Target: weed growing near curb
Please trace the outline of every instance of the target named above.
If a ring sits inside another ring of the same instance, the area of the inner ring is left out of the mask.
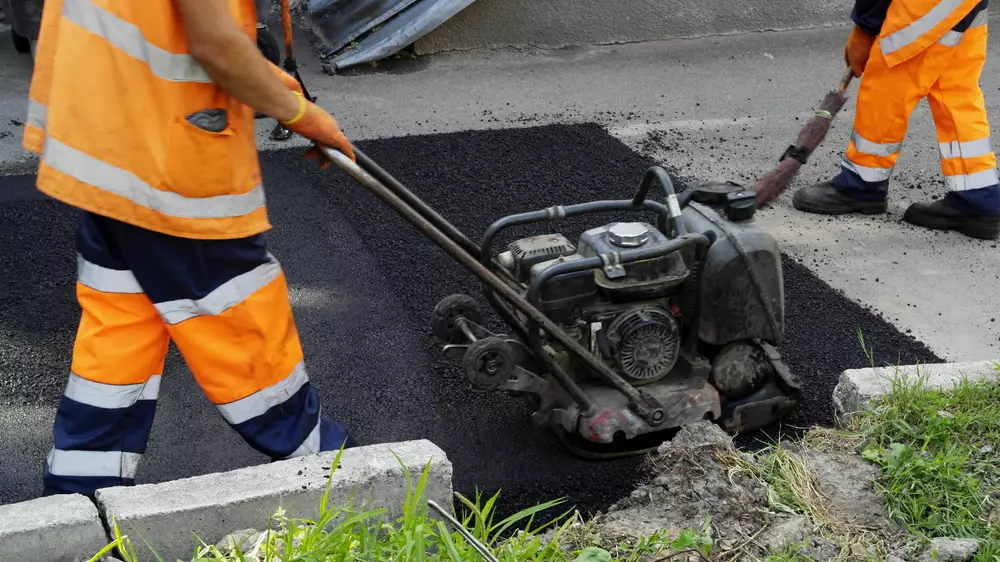
[[[926,387],[926,377],[921,375],[914,381],[895,376],[890,393],[852,420],[852,429],[864,439],[863,457],[880,467],[881,475],[878,485],[891,517],[923,541],[939,537],[980,539],[981,543],[975,562],[994,562],[1000,559],[1000,412],[1000,384],[989,380],[972,382],[966,379],[949,391],[937,391]]]
[[[914,552],[935,538],[977,539],[980,545],[974,562],[1000,562],[1000,370],[997,364],[997,379],[972,382],[966,379],[949,391],[937,391],[926,386],[927,377],[918,373],[916,379],[895,375],[889,393],[852,418],[847,430],[813,428],[802,438],[802,445],[815,451],[857,453],[880,469],[875,485],[886,507],[888,518],[905,528],[912,536],[910,547]],[[723,460],[734,470],[751,474],[768,488],[768,503],[774,510],[807,516],[828,537],[840,543],[842,559],[882,559],[890,546],[878,534],[834,518],[808,469],[796,453],[774,444],[753,455],[753,460],[738,455]],[[809,559],[789,551],[773,554],[767,559],[776,562]],[[873,353],[861,343],[874,368]]]
[[[981,543],[974,562],[1000,562],[1000,385],[995,381],[962,381],[950,391],[929,390],[923,375],[912,381],[896,375],[889,394],[853,417],[847,430],[815,428],[805,435],[802,444],[815,450],[859,452],[881,470],[876,485],[891,517],[924,544],[937,537],[977,539]],[[392,561],[462,562],[483,560],[464,535],[428,514],[426,492],[429,463],[414,486],[407,470],[407,495],[400,518],[386,522],[384,510],[366,510],[350,502],[345,506],[329,505],[329,492],[342,452],[334,459],[317,520],[290,518],[280,510],[254,542],[229,550],[202,543],[194,552],[191,562]],[[501,562],[658,562],[673,560],[726,558],[727,552],[715,553],[710,519],[700,530],[685,530],[673,535],[665,531],[619,544],[607,544],[573,511],[536,526],[536,515],[562,504],[561,499],[541,504],[495,522],[496,495],[486,499],[478,493],[472,500],[457,494],[464,528]],[[816,477],[796,452],[775,445],[752,455],[734,453],[718,459],[730,467],[730,476],[743,471],[765,484],[771,509],[805,516],[840,547],[840,558],[852,560],[883,560],[889,546],[879,534],[838,518],[819,489]],[[95,562],[113,552],[127,562],[140,561],[128,537],[112,522],[116,540],[90,561]],[[766,562],[810,562],[801,545],[791,545],[762,559]]]
[[[190,562],[261,562],[336,561],[461,562],[482,560],[472,544],[443,521],[430,517],[425,489],[431,466],[428,462],[415,486],[405,469],[407,493],[402,516],[395,521],[385,521],[385,509],[367,510],[356,507],[353,502],[341,507],[329,504],[329,496],[333,476],[341,460],[342,450],[333,461],[326,489],[320,501],[320,514],[317,520],[290,518],[280,509],[268,523],[267,529],[242,550],[238,543],[227,549],[202,542],[195,550]],[[665,552],[669,556],[690,553],[704,557],[710,552],[712,541],[708,536],[708,521],[702,532],[686,530],[672,539],[664,533],[613,547],[614,556],[602,546],[589,545],[571,552],[562,549],[562,537],[571,526],[581,526],[579,514],[570,511],[543,524],[535,525],[535,515],[562,504],[562,500],[547,501],[496,522],[494,517],[498,494],[486,499],[477,494],[473,500],[456,493],[463,513],[462,526],[501,562],[609,562],[613,560],[632,562],[655,560]],[[127,562],[139,562],[140,558],[127,535],[122,534],[117,522],[111,521],[115,539],[89,561],[97,562],[112,554]],[[553,529],[543,540],[541,533]],[[153,552],[160,562],[164,559]]]

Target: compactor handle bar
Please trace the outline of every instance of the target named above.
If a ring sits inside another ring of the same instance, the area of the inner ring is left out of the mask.
[[[631,409],[651,426],[659,426],[666,420],[663,406],[650,396],[640,392],[626,382],[607,365],[603,363],[537,308],[529,303],[521,294],[479,261],[476,253],[471,253],[455,240],[451,238],[430,220],[383,183],[372,173],[364,167],[365,157],[357,157],[358,164],[341,152],[322,145],[317,145],[321,151],[331,162],[351,176],[412,225],[493,290],[502,296],[530,320],[536,323],[552,338],[577,357],[593,372],[628,396]]]

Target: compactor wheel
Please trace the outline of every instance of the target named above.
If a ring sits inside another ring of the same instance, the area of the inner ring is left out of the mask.
[[[477,325],[482,323],[482,314],[476,300],[466,295],[460,294],[454,294],[443,299],[435,306],[431,320],[431,327],[433,335],[442,342],[448,344],[466,343],[467,341],[458,325],[458,320],[463,318]]]
[[[486,392],[498,389],[514,373],[515,365],[513,355],[510,348],[504,339],[500,337],[493,336],[478,340],[471,344],[467,350],[463,359],[463,365],[466,376],[475,391]]]

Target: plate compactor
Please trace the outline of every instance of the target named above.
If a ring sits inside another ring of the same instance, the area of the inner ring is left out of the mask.
[[[588,458],[610,458],[649,452],[686,424],[710,419],[731,433],[755,430],[779,420],[798,405],[801,387],[777,351],[784,329],[783,283],[780,252],[774,239],[754,225],[755,194],[734,184],[696,186],[675,194],[668,174],[660,166],[646,170],[633,199],[593,201],[504,216],[490,225],[477,245],[358,150],[356,163],[337,151],[324,149],[326,155],[480,279],[486,300],[512,333],[495,333],[487,329],[477,300],[467,295],[448,295],[434,309],[430,325],[447,356],[459,362],[474,392],[502,391],[525,397],[534,408],[533,424],[551,429],[573,453]],[[595,225],[574,241],[547,227],[560,219],[598,214],[635,215],[635,220]],[[496,248],[506,229],[538,227],[539,233]],[[647,196],[654,185],[666,193],[662,203]],[[638,219],[655,216],[653,224]]]

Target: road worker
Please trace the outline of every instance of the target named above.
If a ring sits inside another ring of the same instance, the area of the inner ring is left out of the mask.
[[[169,340],[173,340],[203,391],[230,426],[255,449],[275,460],[355,445],[345,426],[321,415],[319,396],[309,381],[280,263],[267,250],[264,235],[269,228],[255,139],[254,110],[273,118],[294,132],[353,157],[351,147],[332,116],[303,97],[297,81],[266,61],[255,44],[256,14],[254,0],[47,0],[44,6],[24,139],[26,149],[41,155],[36,187],[47,195],[81,210],[76,237],[78,302],[82,308],[68,383],[54,420],[54,445],[43,465],[44,494],[79,493],[92,496],[98,488],[132,484],[149,435]]]
[[[933,202],[912,204],[903,215],[907,222],[929,228],[959,231],[974,238],[997,239],[1000,228],[1000,188],[983,93],[979,84],[987,52],[987,0],[857,0],[851,17],[855,25],[845,48],[845,58],[856,76],[861,76],[854,127],[839,173],[833,180],[797,191],[792,204],[801,211],[828,214],[859,213],[874,214],[886,212],[889,181],[898,160],[912,110],[926,96],[936,128],[947,195]]]

